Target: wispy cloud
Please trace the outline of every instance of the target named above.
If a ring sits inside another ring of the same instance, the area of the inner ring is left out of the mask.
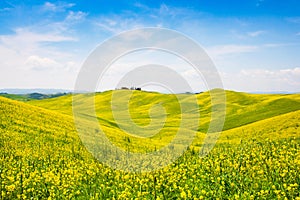
[[[63,62],[59,62],[51,58],[38,56],[39,55],[31,55],[25,60],[24,65],[29,69],[27,70],[40,71],[52,71],[57,70],[61,72],[64,71],[76,70],[77,66],[78,68],[78,63],[76,63],[72,61]]]
[[[106,17],[101,17],[96,20],[94,20],[94,25],[95,25],[105,31],[114,34],[116,34],[126,30],[142,27],[146,26],[146,24],[141,22],[140,19],[136,18],[125,18],[121,16],[120,16],[115,15],[108,18]]]
[[[241,74],[248,76],[254,77],[259,78],[257,77],[268,78],[274,78],[290,76],[297,76],[298,79],[300,75],[300,68],[296,68],[298,67],[294,68],[285,69],[275,70],[257,69],[245,70],[241,70]],[[298,81],[299,83],[300,81],[300,80]]]
[[[261,30],[257,30],[259,31],[249,32],[246,34],[251,37],[256,37],[261,35],[267,32],[262,30]]]
[[[13,8],[6,7],[4,8],[0,8],[0,12],[6,12],[11,10]]]
[[[288,46],[295,46],[300,44],[294,43],[265,43],[267,44],[262,44],[262,47],[271,48],[281,47]]]
[[[53,3],[47,2],[39,6],[39,10],[34,14],[39,16],[32,24],[25,26],[10,27],[11,32],[13,33],[0,35],[0,54],[4,56],[1,62],[2,70],[7,71],[11,68],[18,69],[19,74],[32,72],[32,74],[62,71],[72,69],[79,67],[78,58],[72,50],[68,51],[65,50],[69,44],[74,44],[74,42],[79,42],[79,36],[77,33],[77,25],[85,20],[88,14],[82,11],[74,11],[70,9],[76,4],[60,2]],[[25,6],[22,11],[22,12],[26,13],[27,11]],[[54,12],[49,15],[48,12]]]
[[[246,31],[235,30],[231,30],[230,32],[236,39],[240,39],[245,40],[250,38],[250,39],[258,37],[263,35],[267,33],[267,31],[265,30],[250,31],[246,32]]]
[[[216,58],[217,57],[229,55],[235,55],[243,53],[249,53],[257,51],[261,49],[268,48],[278,48],[286,46],[295,46],[299,44],[293,43],[265,43],[267,44],[251,45],[239,45],[235,44],[225,45],[221,45],[209,47],[208,46],[207,51],[211,56]]]
[[[134,3],[133,5],[140,10],[137,12],[125,11],[116,15],[116,14],[103,15],[98,17],[94,19],[94,23],[97,27],[114,34],[126,30],[142,27],[158,27],[173,28],[177,29],[188,21],[190,22],[193,21],[203,14],[202,12],[193,10],[188,8],[176,7],[163,3],[156,7],[150,7],[144,4],[138,3]]]
[[[76,5],[73,3],[58,2],[58,3],[45,2],[42,7],[42,10],[46,11],[59,12],[63,12],[67,9],[72,7]]]
[[[33,55],[28,57],[24,64],[30,68],[28,69],[32,69],[37,71],[46,70],[52,69],[55,68],[60,65],[59,63],[52,59],[45,57],[40,57],[36,55]]]
[[[226,88],[243,91],[286,91],[299,92],[300,84],[300,67],[291,68],[275,70],[261,69],[244,69],[236,73],[221,73],[222,78],[224,84]]]
[[[236,54],[252,52],[256,51],[259,47],[260,46],[242,45],[221,45],[217,46],[209,47],[207,50],[210,55],[214,57],[226,55],[231,54]]]
[[[0,35],[0,44],[1,44],[9,48],[10,48],[21,51],[25,51],[26,49],[30,50],[31,49],[35,46],[35,47],[44,42],[57,42],[72,41],[76,41],[77,39],[73,37],[66,36],[55,32],[40,33],[33,31],[28,28],[18,28],[15,30],[15,34],[11,35]]]
[[[271,82],[278,84],[288,85],[291,86],[291,85],[296,86],[294,85],[300,86],[300,68],[289,68],[291,69],[271,70],[258,69],[246,70],[242,70],[240,73],[242,76],[254,79],[259,80],[269,81],[270,83],[267,85],[272,85]]]
[[[77,41],[77,38],[66,36],[62,34],[54,32],[48,32],[42,33],[36,32],[27,28],[17,28],[14,34],[10,35],[0,35],[0,54],[4,56],[2,60],[3,66],[10,68],[12,67],[21,69],[25,67],[29,70],[49,70],[51,66],[57,68],[58,65],[64,66],[65,60],[71,59],[69,53],[61,51],[60,49],[49,46],[49,43],[70,42]],[[60,59],[58,60],[62,63],[60,64],[52,58]]]
[[[67,22],[73,21],[77,22],[82,20],[85,19],[85,18],[88,14],[84,12],[80,11],[75,12],[73,11],[69,11],[69,12],[65,20]]]

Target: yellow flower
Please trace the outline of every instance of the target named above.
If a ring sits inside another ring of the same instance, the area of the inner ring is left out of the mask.
[[[186,199],[187,196],[185,192],[183,190],[180,194],[181,198]]]
[[[13,192],[15,189],[15,185],[14,184],[12,185],[6,186],[6,190],[10,192]]]

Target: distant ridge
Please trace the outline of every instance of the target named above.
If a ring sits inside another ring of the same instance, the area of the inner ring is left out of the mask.
[[[295,94],[300,93],[300,92],[296,92],[284,91],[255,91],[253,92],[249,92],[247,93],[254,94]]]
[[[73,90],[61,89],[45,89],[41,88],[29,89],[22,89],[14,88],[10,88],[8,89],[0,89],[0,93],[17,94],[28,94],[35,93],[48,94],[65,93],[69,93],[73,92]]]

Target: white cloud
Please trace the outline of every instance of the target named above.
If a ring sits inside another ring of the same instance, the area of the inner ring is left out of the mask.
[[[297,77],[299,81],[297,82],[300,82],[300,68],[295,68],[291,69],[287,69],[279,70],[279,73],[285,75],[293,76],[297,76]]]
[[[72,72],[77,74],[79,71],[79,63],[72,61],[68,61],[68,62],[64,64],[64,69],[67,71]]]
[[[257,70],[242,70],[240,74],[246,77],[250,77],[257,80],[262,79],[268,80],[271,81],[275,81],[282,84],[284,83],[284,85],[299,85],[300,87],[300,68],[293,68],[291,69],[271,70],[255,69]],[[271,86],[271,85],[272,84],[268,85]]]
[[[49,2],[45,2],[44,6],[45,10],[49,10],[54,11],[56,10],[56,8],[55,4]]]
[[[265,44],[262,46],[269,48],[280,47],[285,46],[289,46],[294,44],[282,43],[267,43],[269,44]]]
[[[266,33],[268,32],[264,30],[250,31],[246,32],[242,32],[239,30],[230,30],[231,33],[235,38],[245,40],[245,39],[254,38],[265,34]]]
[[[146,14],[150,16],[151,18],[160,19],[167,16],[172,17],[178,16],[181,15],[186,17],[187,16],[196,15],[194,14],[199,14],[202,13],[198,11],[196,12],[193,10],[188,8],[180,7],[176,7],[168,5],[164,3],[160,4],[159,7],[154,7],[150,8],[150,7],[144,4],[138,3],[134,3],[133,5],[138,8]]]
[[[226,88],[235,90],[244,91],[286,91],[299,92],[300,84],[300,67],[295,68],[275,70],[260,69],[242,70],[237,73],[221,73],[224,84]]]
[[[65,21],[69,22],[67,21],[77,21],[77,22],[84,19],[87,15],[87,13],[80,11],[77,12],[71,11],[70,10],[65,20]]]
[[[41,71],[52,71],[59,70],[60,72],[65,71],[78,71],[78,63],[77,63],[73,61],[62,62],[58,62],[53,59],[47,57],[43,57],[36,55],[32,55],[27,58],[24,64],[24,65],[28,67],[28,70]]]
[[[38,20],[30,26],[18,27],[10,27],[13,33],[0,35],[0,52],[1,58],[0,62],[1,70],[1,87],[72,87],[75,80],[82,57],[74,54],[76,49],[65,50],[70,46],[79,41],[76,35],[75,26],[78,22],[81,23],[88,14],[81,11],[68,11],[74,4],[46,2],[40,9],[39,14],[45,14],[41,12],[45,12],[64,12],[62,15],[56,15],[62,20],[41,19]]]
[[[55,60],[48,58],[44,57],[40,57],[36,55],[34,55],[29,57],[28,57],[24,64],[29,67],[29,68],[37,71],[53,69],[59,67],[60,64],[55,61]]]
[[[161,14],[168,13],[170,11],[169,7],[165,4],[164,3],[160,5],[159,12]]]
[[[198,17],[204,14],[203,12],[193,10],[193,9],[181,7],[176,7],[168,5],[164,3],[162,3],[158,9],[152,9],[152,15],[154,15],[158,16],[158,19],[166,19],[171,18],[170,20],[176,17],[178,21],[178,19],[180,19],[184,21],[184,19],[188,19],[191,20],[191,18]]]
[[[77,39],[73,37],[65,36],[59,33],[53,33],[49,32],[41,33],[35,32],[31,30],[28,28],[18,28],[15,30],[15,34],[9,35],[0,35],[0,46],[2,46],[3,50],[7,48],[7,51],[13,51],[20,55],[26,55],[24,56],[33,55],[39,52],[44,52],[48,50],[43,46],[45,42],[51,43],[56,42],[76,41]]]
[[[65,36],[58,33],[50,33],[52,32],[46,33],[40,33],[33,31],[28,28],[18,28],[16,29],[15,30],[15,34],[9,35],[0,35],[0,39],[1,43],[3,43],[7,45],[15,42],[20,43],[24,43],[47,42],[53,42],[72,41],[76,41],[76,38]]]
[[[53,33],[51,32],[47,32],[41,33],[31,30],[31,28],[18,28],[13,35],[0,35],[0,52],[1,58],[0,62],[1,70],[1,83],[0,87],[61,87],[66,86],[70,87],[76,76],[74,73],[69,73],[76,70],[77,65],[74,64],[78,58],[69,52],[63,51],[50,44],[54,42],[54,43],[70,41],[76,41],[77,39],[72,37],[66,36],[58,32]],[[68,78],[68,82],[59,86],[57,80],[61,83]],[[53,75],[57,79],[54,82]],[[10,77],[16,77],[13,79]]]
[[[231,54],[236,54],[252,52],[256,51],[259,47],[258,46],[244,45],[219,45],[221,46],[217,46],[209,47],[207,50],[209,55],[214,57],[226,55]]]
[[[119,15],[111,14],[101,16],[94,20],[94,24],[98,27],[105,31],[115,34],[127,30],[142,27],[155,27],[174,28],[179,30],[184,28],[180,27],[187,22],[189,22],[189,27],[191,21],[198,21],[199,16],[203,14],[202,12],[192,10],[188,8],[178,7],[171,6],[164,3],[161,4],[157,7],[150,7],[146,5],[139,3],[132,4],[141,11],[137,12],[132,12],[127,10],[118,14]]]
[[[34,25],[29,28],[32,30],[39,30],[39,32],[43,32],[44,33],[49,32],[52,34],[60,35],[64,35],[66,38],[66,35],[74,35],[75,32],[76,34],[76,29],[77,29],[76,25],[80,24],[84,24],[82,23],[85,22],[86,18],[88,15],[88,13],[80,11],[69,11],[65,17],[62,20],[58,21],[53,21],[49,23],[43,25],[37,24],[39,25]],[[68,36],[70,38],[74,38],[72,39],[77,40],[77,38]]]
[[[94,24],[103,30],[109,32],[113,34],[116,34],[126,30],[142,27],[145,27],[145,24],[141,24],[143,23],[139,22],[139,19],[131,18],[125,18],[118,16],[112,16],[108,18],[106,17],[102,17],[98,19],[94,22]]]
[[[6,8],[2,8],[1,7],[0,12],[6,12],[11,10],[11,8],[5,7]]]
[[[246,34],[251,37],[256,37],[261,35],[265,33],[266,33],[266,31],[260,30],[259,31],[249,32]]]
[[[238,45],[234,44],[226,45],[222,45],[209,47],[206,49],[208,54],[214,58],[217,58],[223,56],[230,55],[234,55],[244,53],[249,53],[257,51],[260,49],[267,48],[274,48],[286,46],[289,46],[298,45],[294,43],[265,43],[267,44],[255,45]]]
[[[76,5],[72,3],[68,3],[60,2],[56,4],[49,2],[45,2],[43,6],[42,5],[42,9],[46,11],[59,12],[63,12],[67,9],[72,7]]]

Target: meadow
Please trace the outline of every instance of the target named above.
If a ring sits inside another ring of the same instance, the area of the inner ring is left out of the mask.
[[[0,199],[300,199],[300,94],[280,95],[269,95],[240,93],[232,91],[226,91],[226,118],[223,130],[214,149],[206,157],[199,157],[199,151],[202,145],[210,121],[211,109],[210,99],[208,91],[196,95],[200,113],[200,124],[195,138],[190,148],[179,158],[173,163],[164,168],[149,172],[132,173],[113,169],[103,164],[93,157],[83,144],[78,135],[74,122],[72,108],[72,95],[67,95],[55,98],[22,102],[0,97]],[[111,100],[112,90],[101,93],[96,93],[94,98],[97,118],[108,138],[116,145],[126,150],[139,152],[154,151],[169,143],[173,138],[180,119],[179,105],[174,95],[156,93],[152,92],[135,91],[129,101],[130,116],[135,123],[141,125],[151,124],[150,116],[160,116],[161,109],[154,106],[158,104],[162,105],[166,114],[166,121],[162,131],[148,138],[138,137],[128,134],[119,128],[112,114]],[[189,95],[182,94],[183,101],[190,101]],[[115,105],[123,105],[126,99],[119,99]],[[86,101],[85,95],[78,94],[78,100]],[[121,96],[129,95],[128,91],[119,91]],[[125,120],[122,125],[126,129],[130,129]],[[87,105],[83,104],[83,110],[88,109]],[[121,106],[116,108],[122,114]]]

